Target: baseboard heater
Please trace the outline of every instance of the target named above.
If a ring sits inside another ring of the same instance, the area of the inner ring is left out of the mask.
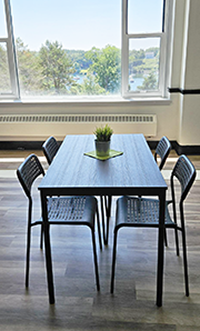
[[[156,136],[157,128],[157,118],[155,114],[125,114],[121,115],[103,114],[70,114],[62,115],[64,114],[50,115],[43,114],[37,115],[20,114],[16,115],[0,115],[0,141],[6,141],[10,140],[15,141],[25,140],[30,141],[46,139],[48,136],[52,135],[61,140],[68,134],[92,134],[97,126],[108,124],[112,127],[115,133],[142,133],[147,137],[152,137]]]

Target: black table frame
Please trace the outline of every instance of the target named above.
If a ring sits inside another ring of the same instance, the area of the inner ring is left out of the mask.
[[[164,230],[165,198],[167,186],[161,174],[143,135],[139,134],[133,135],[114,135],[111,148],[121,150],[124,154],[115,158],[105,161],[101,161],[84,156],[84,152],[90,152],[93,148],[93,135],[77,136],[67,136],[63,142],[55,158],[41,182],[38,189],[40,190],[41,198],[43,223],[44,227],[45,249],[47,277],[49,297],[50,304],[55,303],[52,264],[50,239],[49,234],[49,227],[46,201],[48,196],[75,195],[118,196],[125,195],[158,196],[160,203],[158,246],[157,271],[157,296],[156,303],[158,307],[162,306],[163,282],[164,248]],[[121,174],[120,167],[123,168],[124,174]],[[134,178],[134,170],[136,174]]]

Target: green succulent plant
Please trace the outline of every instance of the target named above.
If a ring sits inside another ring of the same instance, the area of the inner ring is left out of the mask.
[[[113,133],[113,131],[107,124],[103,127],[100,127],[96,128],[96,130],[94,132],[97,141],[110,141],[110,139]]]

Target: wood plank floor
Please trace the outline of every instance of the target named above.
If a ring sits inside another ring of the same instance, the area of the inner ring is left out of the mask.
[[[100,252],[97,240],[97,246],[100,275],[101,290],[98,294],[95,287],[90,231],[83,228],[79,229],[66,226],[55,226],[51,228],[52,251],[56,304],[49,306],[47,288],[44,251],[40,251],[39,244],[40,229],[36,227],[32,231],[30,283],[28,292],[24,286],[25,263],[26,231],[27,200],[15,176],[15,171],[22,160],[32,151],[0,151],[0,308],[0,330],[4,331],[61,330],[79,331],[86,330],[117,330],[195,331],[200,330],[200,186],[199,175],[187,199],[185,212],[186,218],[190,284],[190,298],[185,297],[184,292],[182,249],[180,258],[176,256],[175,251],[173,232],[168,230],[169,247],[165,251],[165,265],[163,307],[157,308],[155,304],[156,292],[157,230],[144,229],[120,230],[118,245],[115,290],[114,295],[110,295],[110,285],[114,212],[114,203],[112,211],[109,245]],[[169,173],[178,157],[175,153],[171,152],[163,173],[168,184]],[[34,187],[35,207],[35,218],[40,214],[40,204],[37,187],[39,179]],[[190,157],[196,168],[200,171],[200,156]],[[40,156],[43,166],[48,169],[45,159],[40,151],[34,152]]]

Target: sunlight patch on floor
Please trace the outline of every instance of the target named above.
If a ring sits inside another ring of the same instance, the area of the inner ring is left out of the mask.
[[[25,159],[25,157],[21,157],[17,158],[18,157],[8,158],[1,158],[0,156],[0,163],[10,163],[15,162],[13,163],[19,162],[23,162]],[[45,156],[38,156],[38,158],[41,162],[45,162],[46,160]]]
[[[16,158],[0,158],[0,163],[10,163],[14,162],[14,163],[18,162],[22,162],[26,159],[22,157],[18,158],[14,157]]]
[[[171,175],[171,170],[162,170],[161,172],[164,178],[164,179],[169,180]]]
[[[16,174],[16,170],[0,170],[0,179],[3,178],[17,178]]]

